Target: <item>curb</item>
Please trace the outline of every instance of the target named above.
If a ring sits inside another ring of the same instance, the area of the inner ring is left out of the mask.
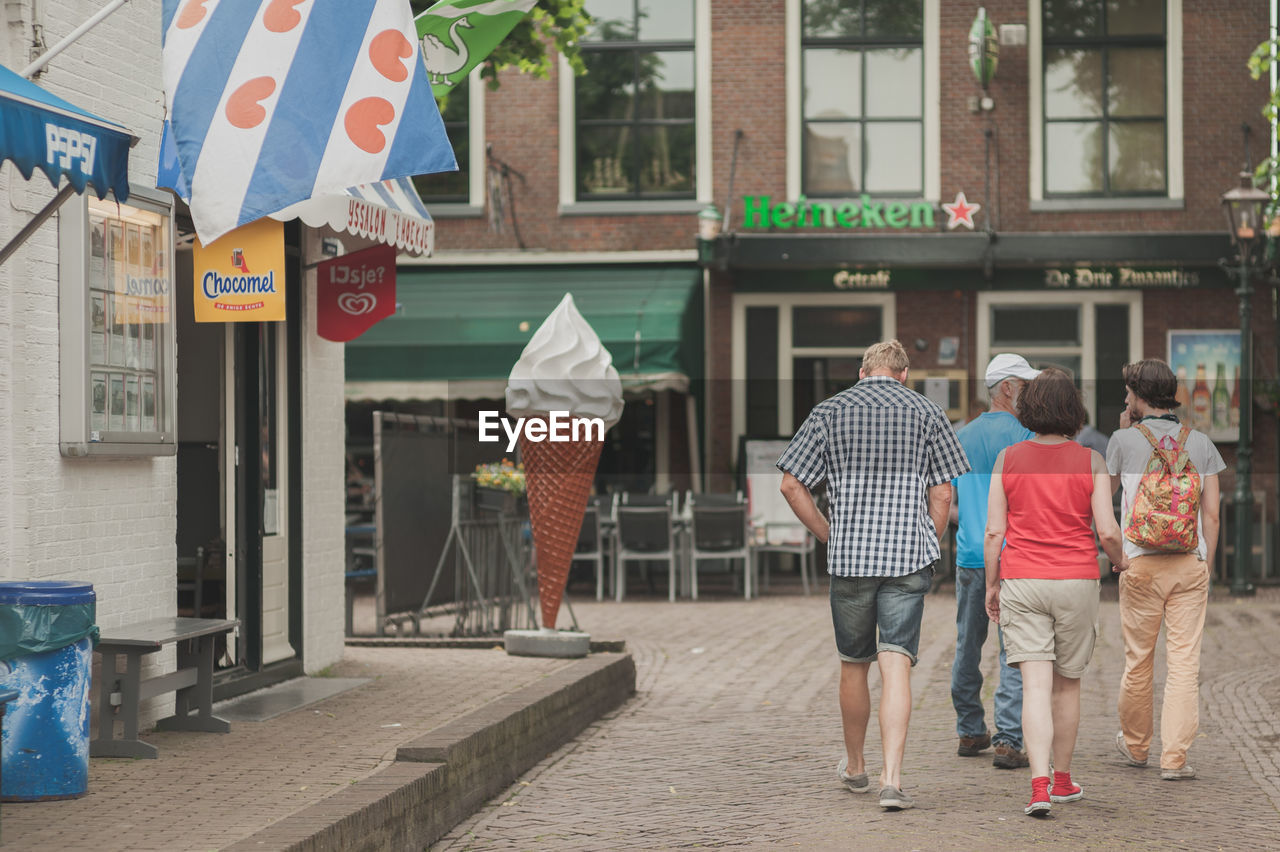
[[[468,649],[492,649],[503,650],[503,637],[347,637],[344,642],[345,646],[360,647],[412,647]],[[591,639],[589,651],[593,654],[604,653],[623,653],[626,649],[624,639]]]
[[[583,659],[507,696],[503,696],[398,748],[395,764],[232,845],[228,850],[288,850],[292,852],[371,852],[388,849],[424,849],[478,809],[487,800],[512,784],[519,776],[605,714],[623,704],[635,691],[635,665],[631,655],[601,654]]]

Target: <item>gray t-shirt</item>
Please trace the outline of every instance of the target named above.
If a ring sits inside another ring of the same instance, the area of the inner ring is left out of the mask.
[[[1133,503],[1141,478],[1152,453],[1151,443],[1135,428],[1117,429],[1110,437],[1106,459],[1109,474],[1121,476],[1122,494],[1121,529],[1127,526]],[[1218,474],[1227,467],[1217,448],[1205,434],[1192,429],[1188,436],[1186,448],[1191,462],[1202,477]],[[1158,440],[1167,435],[1176,437],[1181,424],[1166,420],[1150,419],[1143,423]],[[1160,554],[1160,551],[1140,547],[1124,538],[1124,553],[1131,558],[1144,555]],[[1207,554],[1203,525],[1203,511],[1198,514],[1198,557],[1203,560]]]

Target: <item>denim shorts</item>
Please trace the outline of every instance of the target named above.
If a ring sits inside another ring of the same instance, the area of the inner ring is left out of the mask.
[[[898,577],[831,577],[830,598],[838,655],[842,661],[857,663],[874,661],[879,652],[896,652],[908,656],[914,667],[917,659],[925,594],[931,589],[934,567],[930,565],[912,574]]]

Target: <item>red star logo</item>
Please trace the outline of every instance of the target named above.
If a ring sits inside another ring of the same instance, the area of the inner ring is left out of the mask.
[[[947,229],[951,230],[961,225],[971,230],[976,229],[972,216],[982,209],[982,204],[968,203],[964,191],[958,191],[954,203],[942,203],[941,206],[948,216]]]

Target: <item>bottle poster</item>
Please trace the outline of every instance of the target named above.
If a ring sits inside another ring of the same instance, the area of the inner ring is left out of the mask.
[[[1234,442],[1239,440],[1240,358],[1240,331],[1228,330],[1169,330],[1168,335],[1168,361],[1179,381],[1178,399],[1183,403],[1176,412],[1184,422],[1204,432],[1215,442]]]

